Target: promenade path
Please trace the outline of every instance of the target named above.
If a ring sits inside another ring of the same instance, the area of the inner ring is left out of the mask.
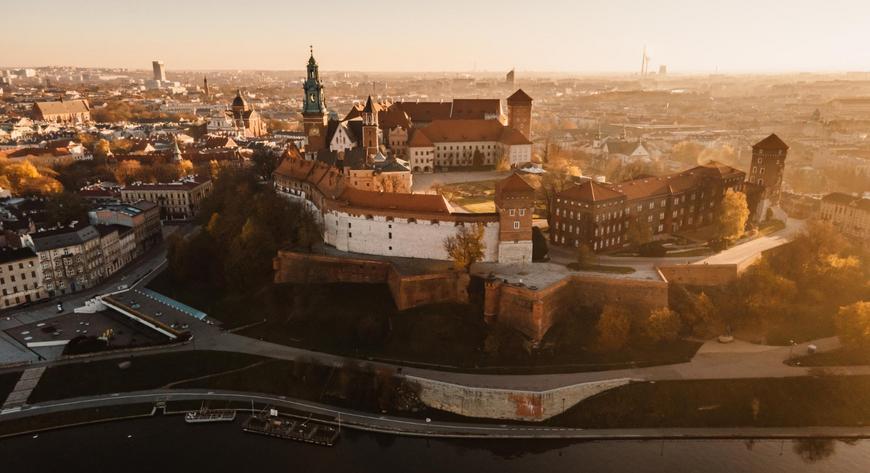
[[[229,391],[182,390],[152,390],[127,393],[93,396],[34,404],[17,410],[0,414],[0,421],[70,410],[108,406],[192,400],[209,400],[253,402],[257,404],[255,410],[267,406],[277,409],[284,415],[303,413],[317,415],[319,420],[338,425],[345,428],[409,436],[460,438],[508,438],[521,439],[535,438],[588,439],[721,439],[866,438],[870,437],[870,427],[782,427],[770,428],[748,427],[724,428],[653,428],[591,429],[556,427],[535,424],[455,422],[430,421],[425,418],[403,417],[375,414],[278,396]]]

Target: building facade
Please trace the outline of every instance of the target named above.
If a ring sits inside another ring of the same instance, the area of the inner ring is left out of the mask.
[[[63,228],[30,234],[27,238],[27,244],[38,256],[43,275],[44,286],[50,297],[65,294],[92,287],[104,278],[105,270],[102,255],[101,240],[99,231],[92,225],[85,225],[74,228]]]
[[[866,247],[870,247],[870,199],[853,196],[842,193],[831,193],[822,198],[817,218],[831,223],[841,231],[847,237]]]
[[[0,249],[0,292],[0,308],[4,309],[45,299],[49,296],[43,285],[42,267],[39,262],[37,254],[29,247],[21,248],[6,248]]]
[[[558,194],[554,206],[553,228],[549,229],[551,242],[557,244],[578,247],[585,244],[594,251],[604,251],[619,248],[629,242],[630,228],[649,235],[655,240],[683,230],[700,228],[714,223],[726,190],[744,191],[745,173],[729,166],[712,161],[673,175],[637,179],[613,185],[596,183],[591,181],[569,188]]]
[[[424,128],[415,130],[408,147],[409,163],[412,171],[421,172],[432,171],[436,169],[475,168],[496,166],[503,160],[513,167],[530,162],[532,157],[532,143],[518,131],[495,120],[470,119],[468,120],[436,120]]]
[[[199,211],[200,204],[205,197],[211,193],[212,183],[210,179],[202,179],[194,177],[170,183],[153,183],[128,185],[121,189],[121,201],[127,203],[135,203],[144,200],[158,205],[162,220],[192,220]]]
[[[71,125],[87,123],[91,121],[90,106],[86,100],[63,100],[51,102],[37,102],[33,105],[32,114],[34,120],[50,122],[61,124]]]

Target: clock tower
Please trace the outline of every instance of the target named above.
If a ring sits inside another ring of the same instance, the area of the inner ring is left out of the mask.
[[[323,95],[323,86],[319,78],[319,70],[318,65],[313,55],[313,46],[307,66],[307,75],[303,87],[305,95],[303,101],[303,126],[308,142],[305,151],[306,157],[313,158],[321,150],[326,148],[326,122],[327,118],[325,102]]]

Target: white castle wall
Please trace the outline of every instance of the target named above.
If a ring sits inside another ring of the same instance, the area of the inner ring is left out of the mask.
[[[419,219],[410,223],[408,219],[398,218],[388,221],[386,217],[376,215],[370,218],[348,214],[344,212],[333,211],[324,214],[324,238],[326,243],[334,246],[338,250],[358,253],[445,260],[449,259],[444,247],[444,242],[447,237],[455,234],[459,227],[452,221],[440,221],[434,224],[429,219]],[[499,226],[497,222],[486,223],[483,239],[485,245],[484,262],[498,262],[499,246],[498,238]],[[527,251],[530,256],[531,249]]]

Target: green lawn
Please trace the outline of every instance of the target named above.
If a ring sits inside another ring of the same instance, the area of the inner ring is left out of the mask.
[[[61,365],[50,367],[45,371],[38,384],[29,397],[28,402],[33,403],[81,396],[160,388],[169,383],[190,378],[237,369],[264,360],[262,357],[244,354],[212,351],[180,351],[163,354],[132,357]],[[119,363],[130,360],[131,364],[127,369],[120,368]]]
[[[782,427],[825,426],[862,426],[870,424],[870,376],[852,377],[819,377],[667,381],[634,383],[611,390],[584,401],[548,422],[554,425],[587,428],[630,428],[709,427]]]

